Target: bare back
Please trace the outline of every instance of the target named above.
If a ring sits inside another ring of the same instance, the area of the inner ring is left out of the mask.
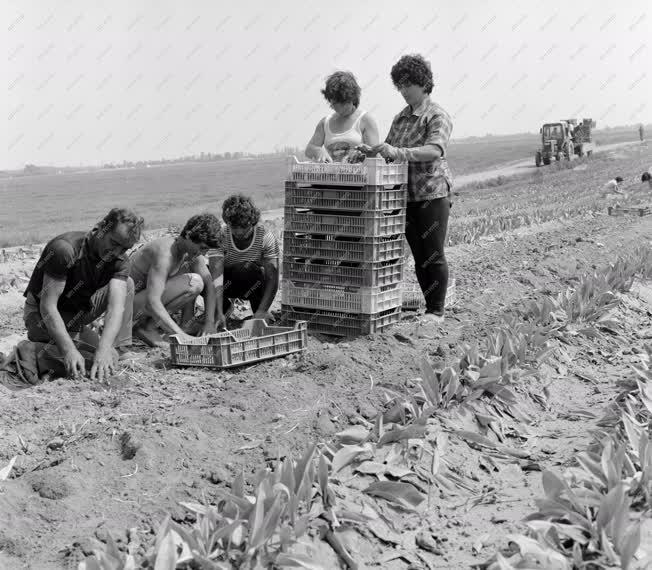
[[[174,237],[163,237],[154,240],[144,245],[135,251],[130,256],[130,275],[134,282],[136,293],[146,288],[149,274],[152,267],[166,268],[168,278],[172,277],[179,271],[185,260],[186,254],[177,259],[173,253]]]

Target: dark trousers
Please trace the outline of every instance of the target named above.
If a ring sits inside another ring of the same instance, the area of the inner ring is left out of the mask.
[[[251,305],[251,310],[255,313],[258,309],[262,300],[266,285],[266,275],[264,267],[261,263],[246,262],[244,263],[225,267],[224,272],[223,305],[224,314],[228,314],[232,306],[231,299],[237,299],[248,300]]]
[[[451,203],[449,197],[443,197],[428,201],[409,203],[406,212],[406,237],[415,261],[415,270],[418,281],[426,301],[426,312],[439,314],[443,314],[449,274],[444,249]]]

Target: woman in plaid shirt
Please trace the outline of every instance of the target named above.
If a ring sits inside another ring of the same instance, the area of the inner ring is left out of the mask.
[[[421,55],[405,55],[392,67],[391,74],[393,83],[408,104],[394,119],[385,142],[371,148],[371,152],[377,153],[391,161],[408,161],[408,200],[406,222],[406,236],[415,260],[415,271],[426,301],[426,321],[442,322],[448,281],[448,265],[443,251],[451,205],[450,194],[453,182],[446,158],[447,147],[453,125],[448,114],[429,97],[433,87],[433,77],[430,65]]]

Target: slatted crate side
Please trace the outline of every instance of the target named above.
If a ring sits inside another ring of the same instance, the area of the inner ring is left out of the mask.
[[[285,206],[290,207],[326,210],[361,212],[396,210],[405,208],[407,204],[407,185],[403,184],[392,187],[377,187],[373,186],[353,187],[339,187],[307,186],[292,182],[285,182]]]
[[[348,262],[379,262],[393,260],[404,257],[405,243],[402,235],[396,235],[377,238],[353,238],[345,236],[336,236],[325,234],[318,234],[284,231],[283,236],[283,255],[293,257],[310,258]]]
[[[326,213],[321,210],[317,212],[298,208],[286,207],[284,215],[284,227],[286,231],[339,236],[366,237],[380,237],[404,234],[406,217],[405,209],[380,213],[376,212],[364,212],[353,215],[346,215],[342,212],[334,212]]]
[[[408,163],[387,163],[381,158],[367,158],[361,163],[330,163],[300,162],[292,155],[287,162],[287,180],[289,181],[313,184],[322,184],[346,186],[381,186],[407,183],[408,175]]]
[[[301,320],[307,323],[308,330],[312,333],[316,333],[344,337],[349,337],[379,333],[391,326],[400,322],[401,308],[396,307],[374,314],[368,315],[316,310],[282,305],[281,310],[281,319],[287,324]]]
[[[255,319],[241,329],[196,338],[174,335],[170,336],[171,361],[174,366],[192,366],[226,368],[252,363],[305,350],[307,343],[307,324],[297,321],[292,328],[267,326],[265,322],[259,319]]]
[[[373,288],[360,288],[352,290],[345,288],[311,283],[293,282],[283,278],[281,285],[281,303],[287,305],[329,311],[371,314],[402,305],[402,289],[399,284],[391,286]]]
[[[403,282],[405,261],[401,258],[385,262],[368,263],[344,262],[336,260],[291,257],[284,254],[282,268],[282,277],[294,281],[301,281],[325,284],[359,287],[376,287],[397,284]]]

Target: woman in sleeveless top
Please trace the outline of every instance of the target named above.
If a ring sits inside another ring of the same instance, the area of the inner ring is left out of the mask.
[[[353,74],[349,72],[337,71],[327,78],[326,85],[322,92],[334,112],[330,115],[321,119],[317,125],[314,133],[304,152],[308,158],[320,162],[353,162],[363,159],[365,155],[356,151],[356,147],[363,144],[370,146],[378,145],[379,139],[378,128],[376,122],[370,115],[359,108],[361,90]]]
[[[279,246],[277,238],[270,230],[259,224],[260,212],[251,199],[243,195],[232,195],[223,202],[223,219],[226,225],[222,245],[219,249],[209,253],[210,270],[216,286],[217,295],[215,321],[218,326],[225,326],[226,319],[232,308],[232,299],[249,300],[255,318],[270,320],[269,309],[273,302],[278,290],[279,280],[278,268],[279,260]]]

